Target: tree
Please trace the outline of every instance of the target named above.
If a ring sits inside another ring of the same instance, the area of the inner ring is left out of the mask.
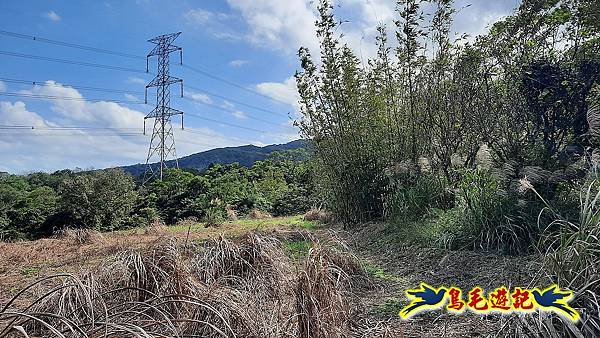
[[[58,205],[58,197],[55,191],[51,188],[47,186],[41,186],[29,192],[15,204],[14,209],[10,213],[11,224],[13,229],[25,234],[29,237],[37,237],[51,233],[51,229],[45,226],[48,219],[56,213]]]
[[[66,212],[69,218],[67,222],[74,226],[104,230],[115,230],[124,224],[133,208],[136,198],[135,186],[132,177],[119,169],[108,169],[98,171],[81,173],[65,179],[59,188],[61,209]]]

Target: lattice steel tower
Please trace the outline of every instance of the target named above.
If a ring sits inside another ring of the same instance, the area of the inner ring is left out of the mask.
[[[176,83],[181,83],[181,95],[183,98],[183,80],[169,75],[169,57],[170,53],[180,51],[180,61],[182,64],[182,48],[171,44],[182,32],[177,33],[161,35],[147,41],[156,45],[147,56],[147,65],[146,69],[148,73],[149,58],[153,56],[158,56],[157,64],[158,70],[156,77],[146,86],[145,100],[147,103],[147,90],[151,87],[157,87],[156,107],[144,117],[144,135],[146,127],[146,119],[150,118],[154,118],[154,125],[146,162],[146,167],[143,182],[145,183],[157,175],[162,181],[164,168],[167,168],[167,162],[170,158],[175,160],[175,167],[178,167],[173,130],[171,123],[171,117],[175,115],[182,115],[181,120],[181,126],[183,130],[183,112],[170,107],[170,85]],[[157,156],[158,163],[153,165],[151,162]]]

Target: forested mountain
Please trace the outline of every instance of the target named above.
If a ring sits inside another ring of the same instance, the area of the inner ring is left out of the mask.
[[[260,147],[252,145],[248,145],[233,147],[217,148],[185,156],[179,159],[179,167],[183,169],[190,169],[203,170],[207,168],[212,164],[231,164],[236,162],[245,167],[250,167],[257,161],[265,160],[272,152],[306,148],[306,141],[302,140],[296,140],[283,144],[277,144]],[[121,168],[135,176],[144,173],[145,164],[138,163],[133,165]],[[167,166],[174,167],[174,161],[169,161]]]

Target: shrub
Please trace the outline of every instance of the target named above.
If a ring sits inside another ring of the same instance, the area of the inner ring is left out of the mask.
[[[445,209],[452,207],[453,203],[453,197],[446,182],[443,178],[432,175],[418,175],[404,175],[396,179],[388,188],[389,192],[385,201],[385,214],[388,219],[400,219],[404,220],[408,219],[413,220],[419,219],[426,215],[432,208]]]
[[[489,171],[483,170],[465,170],[459,184],[459,194],[460,202],[465,214],[464,218],[465,226],[457,236],[462,243],[471,244],[473,248],[488,249],[497,249],[507,252],[515,252],[527,249],[532,241],[532,237],[539,232],[528,222],[528,206],[526,201],[518,199],[515,191],[511,191],[504,187],[501,181]]]
[[[227,205],[225,209],[227,217],[227,220],[232,221],[234,221],[238,220],[237,213],[235,209],[231,206]]]
[[[94,244],[103,243],[104,239],[103,235],[97,231],[89,229],[64,228],[58,231],[55,235],[56,238],[62,239],[73,244],[77,245]]]
[[[155,220],[147,225],[144,229],[144,234],[149,235],[157,236],[161,236],[168,232],[168,227],[159,219],[155,219]]]
[[[114,230],[122,227],[128,218],[136,200],[136,194],[132,177],[118,168],[98,171],[82,173],[65,179],[59,189],[61,196],[61,208],[69,215],[71,224],[87,228],[93,228],[97,230]]]
[[[272,218],[272,216],[268,213],[255,208],[256,209],[253,209],[249,212],[248,217],[251,219],[265,219]]]
[[[204,219],[206,227],[217,226],[221,225],[225,219],[226,215],[226,211],[224,206],[222,202],[218,199],[214,199],[206,210]]]
[[[538,250],[544,257],[544,270],[546,274],[545,278],[562,287],[573,291],[575,297],[569,304],[580,313],[580,319],[576,325],[559,316],[552,316],[542,313],[538,316],[519,318],[506,329],[515,332],[525,332],[533,336],[551,336],[596,337],[600,336],[600,301],[597,297],[600,293],[600,220],[600,182],[595,180],[581,186],[579,216],[577,221],[571,221],[563,218],[558,210],[548,204],[547,211],[556,219],[544,227],[544,231],[537,246]]]

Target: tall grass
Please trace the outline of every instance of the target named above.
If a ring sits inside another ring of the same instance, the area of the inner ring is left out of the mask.
[[[543,255],[545,276],[548,280],[574,292],[574,298],[570,303],[580,314],[580,319],[578,323],[574,324],[560,317],[543,314],[535,318],[529,317],[522,318],[510,328],[531,336],[572,337],[600,337],[600,331],[600,181],[594,180],[583,186],[580,197],[579,219],[575,221],[569,221],[564,218],[548,204],[545,211],[550,212],[556,219],[546,226],[538,245],[539,252]],[[541,283],[539,279],[534,283]]]
[[[306,260],[297,273],[293,273],[290,259],[286,256],[279,241],[273,238],[251,234],[234,241],[223,237],[200,245],[190,244],[182,245],[173,240],[160,242],[144,251],[125,251],[117,254],[99,268],[75,274],[63,274],[46,277],[27,286],[19,292],[0,309],[0,337],[140,337],[147,338],[170,337],[266,337],[361,337],[372,328],[356,325],[354,311],[357,307],[352,296],[351,281],[354,275],[362,275],[362,271],[350,254],[323,246],[316,239]]]

